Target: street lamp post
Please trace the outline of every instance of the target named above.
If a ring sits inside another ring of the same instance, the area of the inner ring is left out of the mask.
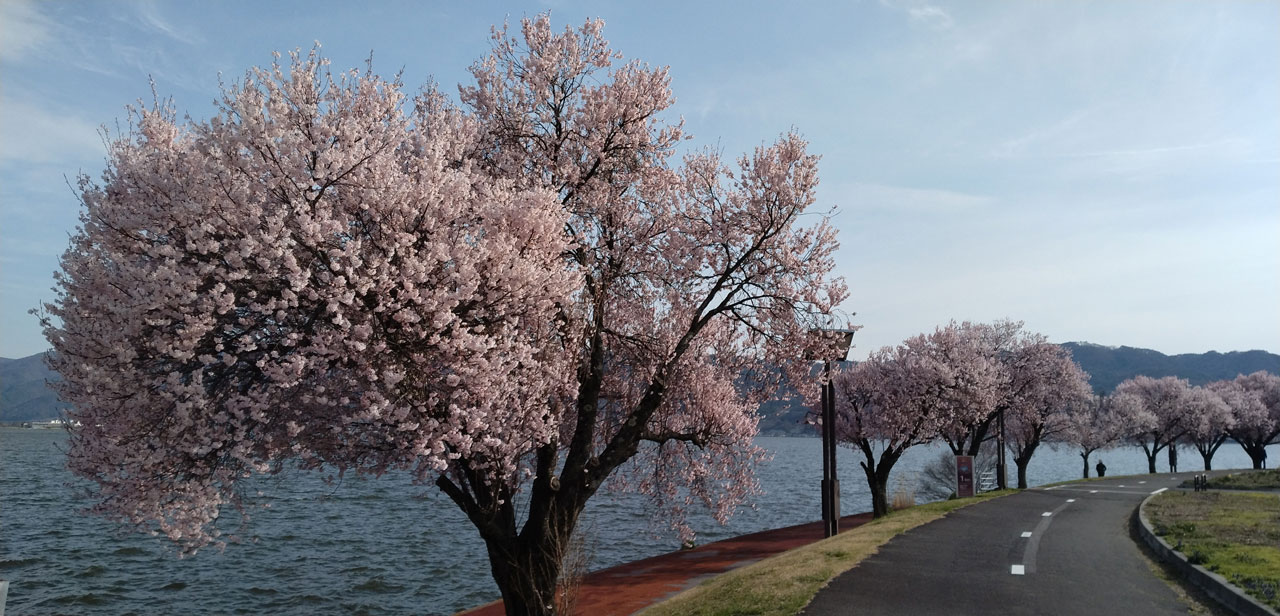
[[[997,488],[1002,490],[1007,488],[1007,477],[1005,445],[1005,432],[1004,409],[999,411],[997,419],[997,465],[996,469],[997,477]]]
[[[838,533],[838,521],[840,517],[840,491],[836,464],[835,389],[831,371],[831,361],[843,361],[847,355],[856,329],[822,329],[815,333],[830,341],[830,346],[824,350],[823,356],[818,358],[824,362],[824,369],[821,402],[823,454],[823,478],[821,484],[821,497],[824,537],[831,537]]]

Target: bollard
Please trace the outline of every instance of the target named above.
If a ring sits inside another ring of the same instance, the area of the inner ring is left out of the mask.
[[[3,616],[5,612],[5,608],[7,593],[9,582],[5,580],[0,580],[0,616]]]

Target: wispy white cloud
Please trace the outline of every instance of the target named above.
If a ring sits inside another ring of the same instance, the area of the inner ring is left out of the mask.
[[[83,161],[99,159],[103,156],[103,143],[98,131],[98,126],[71,113],[44,105],[3,97],[0,101],[0,143],[5,144],[0,150],[0,164],[67,163],[71,161]]]
[[[138,16],[142,24],[152,31],[159,33],[175,41],[190,45],[197,45],[204,42],[203,38],[198,32],[176,26],[161,14],[159,3],[152,1],[145,1],[136,5]]]
[[[7,61],[18,60],[37,50],[52,37],[53,23],[39,11],[36,3],[31,0],[2,0],[0,4],[0,59]]]
[[[1242,138],[1229,138],[1202,143],[1184,144],[1178,145],[1094,151],[1078,153],[1070,156],[1085,158],[1130,159],[1149,159],[1166,158],[1189,154],[1194,154],[1224,152],[1239,153],[1250,143]]]
[[[940,7],[931,5],[912,6],[907,9],[910,19],[914,22],[938,29],[949,29],[954,23],[950,15]]]
[[[908,187],[869,183],[850,183],[836,186],[833,200],[846,210],[871,211],[886,211],[906,213],[954,213],[977,209],[989,204],[993,201],[987,196],[940,189]]]

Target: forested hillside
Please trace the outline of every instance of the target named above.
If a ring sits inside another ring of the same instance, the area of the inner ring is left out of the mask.
[[[0,358],[0,422],[16,422],[57,418],[66,405],[58,401],[54,393],[46,385],[46,381],[58,378],[45,364],[43,360],[44,354],[38,354],[19,359]]]
[[[1154,377],[1174,376],[1188,379],[1194,386],[1213,381],[1233,378],[1239,374],[1247,374],[1261,370],[1280,375],[1280,355],[1258,350],[1222,353],[1213,351],[1197,354],[1166,355],[1156,351],[1125,346],[1111,347],[1082,342],[1069,342],[1061,345],[1071,350],[1073,357],[1091,377],[1091,383],[1096,393],[1108,393],[1123,380],[1139,375]]]
[[[1096,392],[1108,393],[1121,381],[1140,374],[1154,377],[1175,376],[1185,378],[1195,385],[1262,370],[1280,374],[1280,355],[1258,350],[1240,352],[1167,355],[1153,350],[1128,347],[1109,347],[1083,342],[1069,342],[1062,345],[1071,350],[1074,358],[1091,377],[1091,384]],[[46,386],[46,381],[57,377],[43,363],[43,353],[20,359],[0,358],[0,422],[15,422],[56,418],[65,407]],[[761,433],[768,435],[816,435],[815,429],[803,423],[806,410],[798,401],[774,400],[762,406]]]

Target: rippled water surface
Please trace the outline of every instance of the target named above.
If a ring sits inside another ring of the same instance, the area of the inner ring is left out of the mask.
[[[293,473],[261,482],[271,507],[255,513],[242,543],[180,559],[164,539],[125,533],[100,518],[81,515],[80,484],[66,471],[61,449],[66,435],[59,431],[0,428],[0,579],[10,580],[6,615],[17,616],[40,614],[447,614],[496,599],[498,593],[489,576],[483,545],[459,511],[434,488],[412,485],[402,476],[350,477],[335,485],[326,484],[318,474]],[[775,455],[759,472],[765,493],[722,527],[704,516],[693,519],[700,543],[772,528],[812,521],[820,517],[818,485],[821,475],[820,440],[800,438],[762,438],[757,442]],[[674,550],[679,546],[674,536],[653,536],[642,500],[601,494],[590,504],[583,520],[594,555],[593,570]],[[1039,484],[1079,477],[1080,462],[1074,451],[1043,448],[1031,462],[1030,483]],[[843,513],[869,510],[871,501],[853,450],[840,449]],[[911,449],[893,470],[896,481],[915,482],[920,467],[939,457],[941,447]],[[1129,449],[1102,453],[1112,475],[1145,472],[1146,462],[1140,451]],[[1248,467],[1248,458],[1237,445],[1227,444],[1214,459],[1216,468]],[[1182,471],[1198,468],[1199,456],[1190,450],[1181,454]]]

